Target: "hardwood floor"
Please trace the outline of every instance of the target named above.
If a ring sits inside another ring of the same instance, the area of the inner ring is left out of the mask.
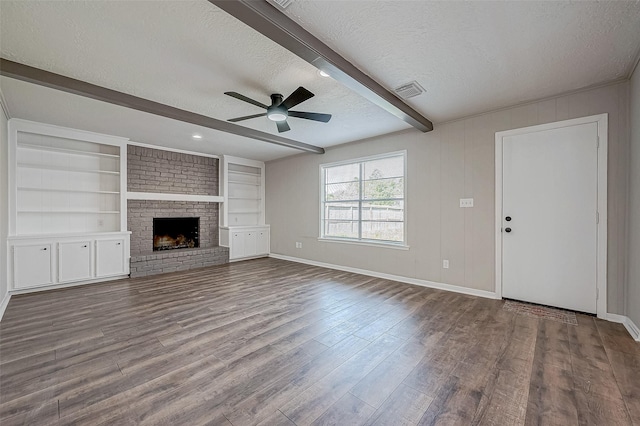
[[[622,326],[578,314],[578,326],[521,316],[502,309],[503,302],[407,285],[391,281],[271,259],[260,259],[209,268],[13,297],[0,325],[0,425],[100,425],[104,424],[211,425],[524,425],[640,425],[640,344],[633,341]]]

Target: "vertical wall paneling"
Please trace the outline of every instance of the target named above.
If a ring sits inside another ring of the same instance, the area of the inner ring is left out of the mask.
[[[572,94],[560,96],[442,124],[436,124],[434,132],[423,134],[411,130],[330,148],[323,156],[299,155],[269,162],[266,166],[266,219],[271,225],[271,248],[273,253],[315,261],[493,292],[495,285],[494,218],[494,160],[495,132],[602,113],[609,113],[609,182],[608,300],[609,312],[622,314],[624,310],[624,285],[626,228],[629,140],[627,130],[628,103],[625,99],[630,83],[621,82]],[[408,149],[408,234],[409,250],[396,251],[392,249],[331,243],[318,241],[319,164],[393,151]],[[459,207],[459,198],[474,198],[474,207],[465,209]],[[442,269],[442,259],[450,260],[450,269]],[[303,249],[295,249],[295,241],[304,241]]]

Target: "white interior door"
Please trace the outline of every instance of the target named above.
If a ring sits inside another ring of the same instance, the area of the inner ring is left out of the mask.
[[[504,297],[592,313],[597,312],[597,222],[598,190],[598,124],[593,122],[503,137],[502,222],[502,293]]]

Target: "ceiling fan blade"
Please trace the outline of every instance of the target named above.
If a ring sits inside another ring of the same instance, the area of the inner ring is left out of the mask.
[[[256,114],[247,116],[239,117],[227,120],[229,122],[236,122],[254,118],[266,116],[266,113],[262,113],[260,114]]]
[[[252,99],[240,94],[236,92],[224,92],[224,94],[235,98],[265,109],[269,108],[268,107],[268,106]]]
[[[303,87],[300,87],[297,89],[283,101],[281,105],[288,109],[292,108],[292,107],[301,103],[309,99],[315,95]]]
[[[292,111],[288,111],[288,116],[293,117],[311,120],[327,123],[331,119],[332,115],[330,114],[317,113],[307,112]]]
[[[278,130],[280,133],[285,132],[290,130],[290,128],[286,120],[282,121],[277,121],[276,123]]]

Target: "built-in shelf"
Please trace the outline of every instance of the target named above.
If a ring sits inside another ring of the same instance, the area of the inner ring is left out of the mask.
[[[45,151],[65,153],[69,154],[90,156],[97,157],[104,157],[118,159],[120,155],[88,151],[74,149],[54,147],[50,146],[44,146],[33,144],[22,143],[18,145],[18,149],[27,149],[41,151]]]
[[[119,214],[119,211],[97,211],[75,210],[18,210],[17,213],[40,214]]]
[[[6,275],[10,292],[26,292],[70,285],[87,284],[108,279],[128,277],[129,272],[130,234],[127,230],[126,200],[124,196],[126,185],[126,139],[13,118],[8,121],[8,249]]]
[[[256,173],[252,172],[247,172],[231,170],[229,173],[231,175],[243,175],[250,176],[258,178],[260,177],[260,175]]]
[[[147,200],[170,201],[186,201],[197,202],[220,203],[224,201],[224,197],[220,196],[200,195],[187,194],[165,193],[139,192],[127,192],[126,197],[132,200]]]
[[[112,195],[120,194],[120,192],[116,191],[87,190],[75,189],[48,188],[24,187],[18,187],[18,190],[24,191],[45,192],[50,192],[73,193],[98,194],[114,194]]]
[[[126,212],[121,209],[127,204],[124,194],[126,186],[126,139],[16,119],[11,119],[9,125],[9,235],[19,237],[26,235],[56,235],[116,232],[125,232],[127,228]]]
[[[222,193],[226,198],[227,202],[221,205],[220,245],[230,247],[230,260],[236,260],[269,254],[269,227],[265,225],[265,167],[263,162],[223,155],[220,179],[222,186]]]
[[[18,163],[18,168],[27,168],[41,170],[47,170],[69,172],[89,173],[104,174],[118,175],[121,173],[118,171],[105,170],[89,169],[81,169],[65,167],[57,166],[42,165],[32,164]]]
[[[231,184],[237,184],[253,186],[261,186],[261,183],[248,182],[244,182],[240,181],[229,180],[228,182]]]

